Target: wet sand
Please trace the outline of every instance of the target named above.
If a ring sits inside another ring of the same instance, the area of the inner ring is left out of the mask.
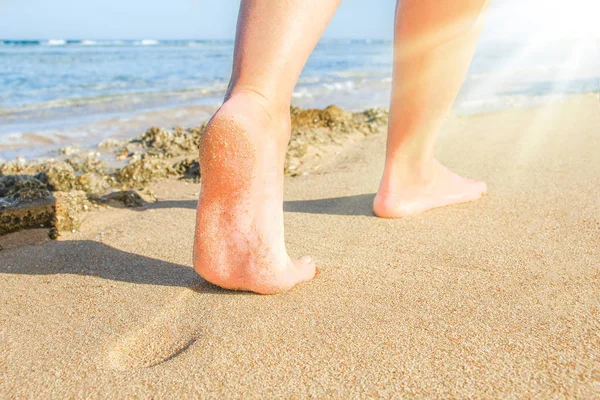
[[[163,126],[167,127],[176,126],[196,126],[210,117],[217,110],[215,106],[190,105],[169,109],[162,109],[151,111],[129,112],[119,116],[115,111],[104,116],[95,117],[84,115],[66,125],[56,126],[56,122],[45,121],[43,115],[32,116],[33,120],[37,119],[41,121],[38,127],[31,132],[15,135],[11,138],[0,136],[0,160],[5,159],[9,160],[19,156],[24,156],[28,159],[35,159],[56,157],[60,153],[59,149],[65,146],[74,146],[91,149],[100,142],[106,139],[121,140],[131,139],[150,126]],[[7,126],[12,122],[9,117],[5,119]]]
[[[168,181],[153,185],[159,200],[146,210],[114,209],[88,213],[79,231],[46,242],[43,232],[25,231],[0,239],[0,398],[50,397],[263,398],[516,397],[600,397],[600,103],[597,94],[573,97],[563,103],[530,110],[515,110],[470,117],[452,117],[441,135],[437,156],[457,172],[488,181],[489,195],[480,201],[435,210],[414,218],[387,220],[372,217],[371,206],[383,163],[385,135],[379,134],[346,145],[333,163],[315,174],[287,179],[285,195],[286,240],[291,256],[312,255],[320,271],[317,279],[280,296],[264,296],[221,290],[202,281],[190,267],[198,184]],[[14,247],[24,240],[37,245]]]

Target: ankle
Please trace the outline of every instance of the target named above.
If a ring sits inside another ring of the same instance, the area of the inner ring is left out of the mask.
[[[436,168],[436,160],[431,156],[418,157],[408,154],[395,154],[397,155],[387,157],[385,166],[384,177],[384,181],[392,182],[394,187],[401,186],[407,187],[419,185],[420,186],[427,185],[433,181],[435,177]]]
[[[234,87],[227,92],[224,103],[221,107],[223,111],[231,109],[237,115],[246,115],[265,128],[265,133],[271,133],[276,135],[277,139],[281,139],[286,145],[290,138],[291,122],[289,109],[290,107],[289,102],[276,102],[263,95],[260,91],[249,88]]]

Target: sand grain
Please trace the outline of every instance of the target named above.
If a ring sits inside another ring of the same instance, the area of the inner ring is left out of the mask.
[[[452,118],[441,136],[438,157],[459,173],[488,181],[490,194],[481,201],[435,210],[414,218],[392,220],[374,219],[369,208],[381,173],[385,136],[374,135],[347,148],[334,166],[317,175],[288,179],[285,196],[287,244],[291,255],[310,254],[318,261],[319,277],[285,294],[267,297],[217,289],[198,278],[190,266],[198,185],[166,182],[153,187],[160,200],[145,211],[122,209],[91,213],[79,232],[40,245],[0,250],[0,398],[52,397],[263,398],[273,397],[300,398],[479,397],[600,398],[600,172],[600,107],[597,96],[587,95],[535,110],[514,110],[479,116]]]

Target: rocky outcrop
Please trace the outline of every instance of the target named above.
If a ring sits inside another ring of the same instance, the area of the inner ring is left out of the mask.
[[[51,228],[54,237],[67,230],[78,229],[83,213],[91,208],[102,206],[143,207],[147,204],[137,191],[159,180],[170,178],[200,181],[199,149],[206,124],[196,128],[186,129],[179,127],[169,130],[153,127],[139,137],[124,142],[108,139],[99,144],[97,148],[84,150],[70,146],[60,150],[61,156],[54,160],[27,163],[23,157],[0,165],[0,235],[24,229],[43,227]],[[382,132],[387,124],[387,112],[380,109],[372,109],[361,112],[347,112],[336,106],[331,106],[324,109],[303,109],[294,107],[290,108],[291,124],[291,135],[284,170],[287,175],[297,175],[304,164],[324,152],[327,146],[339,144],[350,135],[367,135]],[[112,154],[113,162],[100,159],[102,152]]]

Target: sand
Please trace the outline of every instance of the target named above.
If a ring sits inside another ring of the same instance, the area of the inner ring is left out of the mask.
[[[79,231],[47,242],[44,231],[27,231],[0,238],[0,396],[4,398],[190,398],[374,398],[407,397],[547,398],[556,397],[600,398],[600,104],[598,95],[583,95],[541,108],[450,119],[439,140],[438,158],[458,172],[488,181],[490,195],[478,202],[444,208],[402,220],[386,220],[373,217],[370,209],[382,167],[385,138],[381,133],[345,147],[331,166],[316,174],[287,179],[285,195],[286,241],[292,256],[313,255],[320,271],[317,279],[280,296],[264,296],[221,290],[202,281],[190,267],[198,185],[169,181],[155,185],[159,200],[146,210],[116,209],[89,213]]]

